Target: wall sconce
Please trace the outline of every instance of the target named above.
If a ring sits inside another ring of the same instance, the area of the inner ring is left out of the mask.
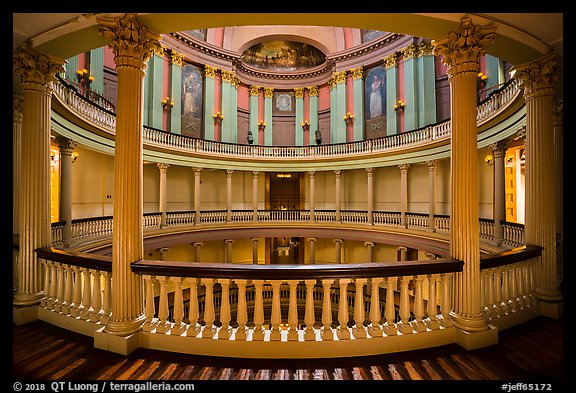
[[[353,123],[354,119],[354,115],[350,112],[349,112],[344,116],[344,120],[347,126]]]
[[[394,109],[397,113],[399,112],[403,112],[405,108],[405,104],[403,100],[397,100],[397,101],[394,105]]]
[[[213,118],[215,123],[220,124],[224,118],[223,115],[218,111],[213,114]]]
[[[505,163],[506,165],[510,165],[514,160],[515,157],[514,154],[510,154],[506,156]]]
[[[260,120],[257,124],[258,130],[260,131],[264,131],[264,130],[266,126],[266,122],[262,120]]]
[[[304,132],[305,132],[309,131],[310,127],[310,122],[307,120],[306,120],[301,123],[301,127],[302,126]]]
[[[170,108],[174,106],[174,101],[171,100],[169,96],[165,97],[164,98],[161,102],[163,107],[166,109],[167,107]]]
[[[88,84],[88,85],[94,80],[94,76],[90,75],[88,70],[84,68],[82,69],[78,69],[76,72],[78,78],[78,82],[82,84]]]
[[[494,161],[494,159],[492,155],[487,155],[484,160],[485,160],[486,164],[491,165],[493,165]]]
[[[487,75],[481,72],[480,71],[477,75],[480,80],[485,82],[486,80],[487,82],[488,77]]]
[[[72,163],[76,162],[77,158],[78,160],[79,154],[78,152],[73,152],[71,156],[72,162]]]
[[[59,155],[55,150],[51,150],[50,155],[51,161],[56,162],[60,161],[59,160]]]

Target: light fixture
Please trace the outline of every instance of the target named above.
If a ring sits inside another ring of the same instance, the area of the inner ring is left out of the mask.
[[[77,158],[78,160],[79,154],[79,153],[75,151],[74,151],[71,156],[72,162],[72,163],[76,162]]]
[[[310,127],[310,122],[308,120],[304,120],[301,124],[302,127],[304,132],[309,131]]]
[[[350,125],[353,121],[354,119],[354,115],[350,112],[346,112],[348,113],[344,116],[344,120],[346,124],[346,125]]]
[[[170,108],[174,106],[174,102],[170,97],[166,96],[166,98],[165,96],[161,102],[163,107],[166,108],[169,106]]]
[[[277,176],[277,178],[291,178],[291,174],[289,173],[279,173],[275,176]]]
[[[400,112],[404,111],[405,107],[405,105],[404,101],[399,99],[394,105],[394,109],[396,112]]]
[[[214,122],[219,124],[220,123],[221,123],[224,117],[223,116],[220,111],[218,111],[213,114],[213,116]]]
[[[486,164],[491,165],[493,164],[494,160],[493,156],[491,155],[487,155],[484,160],[485,160]]]

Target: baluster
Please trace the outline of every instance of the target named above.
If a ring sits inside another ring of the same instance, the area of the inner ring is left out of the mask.
[[[100,274],[100,270],[91,270],[93,275],[92,299],[92,303],[93,311],[90,316],[90,321],[94,322],[98,322],[101,313],[102,303],[102,296]]]
[[[399,313],[401,321],[397,324],[400,331],[404,334],[408,334],[413,333],[413,328],[409,321],[410,315],[409,292],[409,285],[412,279],[412,276],[404,276],[400,278],[400,298]]]
[[[210,278],[202,278],[201,283],[205,288],[205,295],[204,320],[205,324],[200,337],[205,338],[212,339],[216,331],[216,327],[213,323],[215,318],[214,304],[213,291],[214,279]]]
[[[348,279],[339,279],[339,307],[338,316],[339,326],[337,330],[337,335],[340,340],[350,339],[350,332],[347,325],[349,320],[348,308],[347,295],[347,287],[350,280]]]
[[[311,280],[305,280],[306,292],[306,296],[305,315],[304,320],[306,327],[304,331],[304,340],[309,341],[315,341],[316,335],[314,329],[315,316],[314,313],[314,301],[313,297],[314,291],[314,286],[317,281],[313,279]]]
[[[187,331],[186,335],[189,336],[197,337],[201,330],[201,326],[198,321],[199,321],[198,289],[197,291],[198,280],[195,278],[186,278],[186,280],[189,284],[189,290],[190,294],[189,301],[189,308],[188,317],[190,325]]]
[[[436,282],[438,276],[434,274],[430,274],[428,277],[428,291],[427,312],[428,316],[425,322],[427,327],[432,330],[436,330],[440,327],[437,316],[437,295]]]
[[[494,301],[493,309],[492,313],[493,317],[499,317],[503,313],[502,304],[502,285],[501,268],[495,268],[494,271],[493,283]]]
[[[282,283],[280,280],[273,280],[269,283],[271,283],[273,292],[272,297],[271,323],[270,336],[270,341],[280,341],[281,339],[280,325],[282,321],[281,316],[280,293],[280,287]]]
[[[504,313],[507,314],[510,312],[510,290],[509,283],[508,270],[505,266],[502,271],[502,302],[501,306]]]
[[[56,273],[57,271],[56,278],[56,298],[54,304],[54,311],[58,312],[62,312],[62,307],[64,300],[64,266],[59,262],[56,266]]]
[[[521,263],[516,266],[517,295],[517,301],[520,308],[521,309],[528,305],[527,300],[525,296],[525,284],[523,272],[524,265],[525,264]]]
[[[153,285],[154,277],[149,275],[142,275],[145,285],[145,321],[142,327],[143,331],[149,332],[155,329],[158,323],[158,319],[154,317],[155,310],[154,299],[154,292]]]
[[[90,319],[91,305],[91,279],[89,271],[87,268],[81,268],[83,275],[83,283],[82,304],[82,308],[80,312],[80,318],[86,320]]]
[[[48,261],[48,265],[50,268],[50,279],[49,294],[47,302],[47,308],[53,310],[55,306],[55,303],[57,299],[57,267],[59,263]]]
[[[111,315],[112,307],[111,303],[112,295],[112,289],[111,280],[112,272],[104,272],[104,293],[103,308],[103,312],[101,316],[100,321],[103,325],[107,323]]]
[[[418,332],[426,332],[426,326],[423,321],[424,313],[422,282],[425,276],[421,275],[417,275],[415,279],[414,308],[414,312],[415,320],[412,324],[415,331]]]
[[[331,327],[332,323],[332,315],[330,295],[330,291],[331,285],[334,280],[330,279],[323,279],[322,282],[323,289],[322,312],[322,321],[323,325],[322,327],[321,336],[323,341],[330,340],[334,340],[334,335],[333,331]]]
[[[365,312],[364,295],[363,288],[367,281],[367,279],[363,278],[356,278],[355,281],[355,292],[354,313],[354,317],[355,323],[352,330],[353,334],[355,338],[366,338],[366,329],[364,326]]]
[[[492,318],[496,314],[494,292],[495,286],[494,277],[494,273],[493,269],[486,269],[485,275],[485,279],[486,285],[485,284],[486,304],[486,310],[488,318]]]
[[[252,341],[260,341],[264,340],[264,329],[263,327],[264,319],[263,298],[262,293],[264,281],[262,280],[252,280],[254,287],[255,294],[254,313],[254,328],[252,337]]]
[[[159,305],[158,316],[159,320],[158,324],[156,328],[156,332],[164,334],[170,329],[171,325],[168,319],[169,313],[168,304],[167,285],[167,281],[165,276],[156,276],[159,283]]]
[[[397,285],[398,277],[387,277],[386,293],[385,314],[386,321],[383,327],[384,333],[387,335],[397,335],[397,329],[395,323],[396,316],[395,307],[395,299],[394,292]]]
[[[443,327],[449,327],[453,325],[449,317],[450,308],[451,308],[450,298],[451,274],[449,273],[445,273],[440,276],[441,278],[440,284],[442,288],[441,310],[441,314],[442,318],[440,321],[440,325]]]
[[[70,311],[70,316],[75,318],[80,315],[80,311],[82,295],[82,281],[81,277],[80,268],[76,266],[72,267],[74,274],[74,286],[72,303]]]
[[[238,323],[238,327],[234,336],[234,340],[246,340],[246,324],[248,321],[248,308],[246,305],[246,280],[235,280],[236,284],[238,287],[238,308],[236,312],[236,320]]]
[[[297,290],[298,280],[288,280],[289,288],[289,301],[288,324],[288,341],[298,341],[298,326],[297,303]]]
[[[182,277],[171,277],[171,281],[175,284],[174,301],[173,305],[174,309],[173,315],[174,323],[170,331],[170,335],[181,335],[185,331],[186,327],[185,323],[183,323],[184,309],[182,287]]]
[[[218,339],[227,340],[229,339],[232,331],[230,324],[231,317],[229,291],[230,283],[230,279],[219,279],[218,281],[221,287],[221,297],[220,318],[221,326],[218,333]]]
[[[382,337],[383,333],[380,323],[381,316],[380,311],[380,285],[383,281],[383,278],[379,277],[375,277],[371,279],[371,287],[370,310],[370,324],[368,328],[371,337]]]

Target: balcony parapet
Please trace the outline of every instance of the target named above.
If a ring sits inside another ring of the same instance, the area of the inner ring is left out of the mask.
[[[379,138],[345,143],[304,146],[269,146],[227,143],[194,138],[145,126],[143,132],[144,149],[166,150],[173,154],[196,157],[208,160],[233,160],[248,161],[261,160],[267,162],[316,162],[329,161],[335,159],[356,160],[384,154],[398,154],[410,149],[420,149],[449,143],[451,132],[451,122],[448,120],[414,130]],[[110,140],[114,140],[116,118],[115,114],[89,101],[73,88],[58,80],[54,85],[54,95],[60,106],[56,106],[58,111],[68,111],[87,123],[97,127],[100,134],[107,136]],[[480,133],[483,126],[493,120],[521,96],[518,79],[512,79],[477,106],[477,118]]]

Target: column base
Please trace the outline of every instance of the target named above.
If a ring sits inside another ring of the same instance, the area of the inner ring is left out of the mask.
[[[465,331],[456,327],[455,331],[455,342],[462,347],[468,350],[471,350],[485,347],[497,344],[498,342],[498,329],[492,325],[488,325],[489,329],[488,330],[478,331],[470,332],[472,331]]]
[[[541,300],[539,303],[539,314],[543,316],[555,319],[561,319],[563,316],[563,301],[550,302]]]
[[[39,319],[39,306],[37,303],[36,305],[24,306],[13,306],[13,323],[18,326],[20,326],[28,323],[33,322]]]
[[[124,355],[128,355],[129,354],[139,347],[139,333],[134,333],[127,336],[120,336],[112,334],[106,332],[104,327],[94,332],[94,348],[100,349]]]

